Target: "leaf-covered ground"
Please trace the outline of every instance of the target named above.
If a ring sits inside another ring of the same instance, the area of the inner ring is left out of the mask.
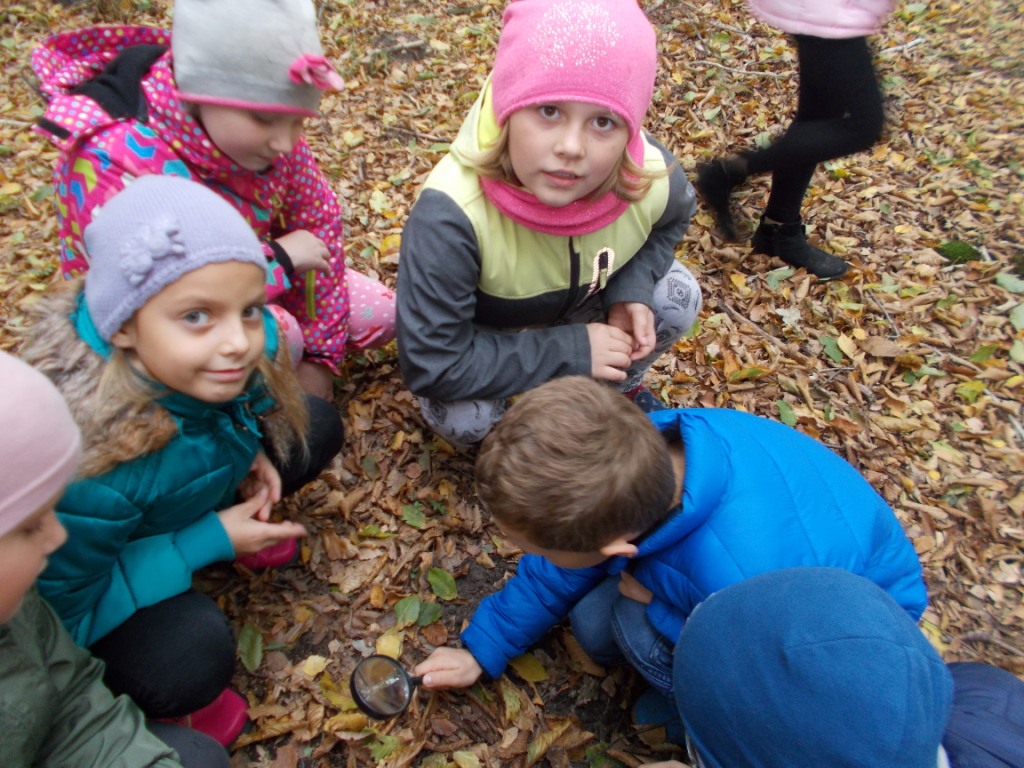
[[[697,331],[657,363],[647,382],[670,405],[733,407],[785,421],[823,441],[854,464],[892,504],[922,557],[932,601],[922,627],[947,660],[987,660],[1024,675],[1022,586],[1024,490],[1024,306],[1022,211],[1024,103],[1024,23],[1014,2],[903,3],[875,40],[889,119],[887,135],[874,151],[830,163],[815,176],[804,210],[814,237],[853,265],[845,279],[827,285],[713,236],[707,212],[699,212],[677,254],[705,288],[704,308]],[[347,677],[358,658],[378,649],[413,665],[437,645],[453,642],[476,601],[506,579],[517,557],[483,515],[472,491],[472,456],[455,453],[425,430],[390,348],[350,359],[335,396],[349,433],[346,451],[334,467],[279,510],[311,528],[299,565],[257,576],[225,565],[200,575],[200,584],[218,596],[240,634],[237,688],[249,698],[254,725],[234,754],[238,766],[475,766],[636,764],[668,754],[656,730],[640,734],[630,723],[629,707],[640,687],[632,672],[594,668],[561,627],[497,683],[460,693],[418,695],[407,715],[385,724],[365,721],[347,695]],[[309,139],[346,205],[347,251],[353,264],[394,284],[401,228],[418,185],[452,139],[492,61],[503,3],[397,0],[323,0],[319,5],[327,53],[346,76],[347,90],[324,100],[322,117],[309,124]],[[661,66],[647,126],[673,150],[688,171],[700,160],[770,138],[791,115],[795,94],[794,52],[782,36],[752,20],[739,0],[644,2],[659,32]],[[50,171],[55,153],[28,129],[42,108],[27,60],[38,37],[104,20],[167,24],[170,3],[88,0],[65,7],[40,0],[13,1],[0,10],[0,54],[6,78],[0,102],[0,348],[16,348],[24,307],[55,279],[55,232]],[[755,219],[767,193],[767,179],[755,179],[737,200],[748,219]]]

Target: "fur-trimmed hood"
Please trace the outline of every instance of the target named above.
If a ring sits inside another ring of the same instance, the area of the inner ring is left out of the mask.
[[[20,356],[51,379],[64,396],[83,436],[83,459],[78,472],[80,477],[97,476],[117,465],[154,452],[164,447],[178,431],[174,418],[158,401],[148,399],[140,402],[118,388],[100,386],[108,362],[80,337],[71,320],[84,284],[82,279],[55,286],[29,310],[30,324],[19,352]],[[271,365],[274,373],[266,383],[269,395],[277,405],[260,415],[260,430],[278,455],[284,455],[303,436],[293,425],[304,422],[305,405],[283,340],[278,345],[277,357]]]

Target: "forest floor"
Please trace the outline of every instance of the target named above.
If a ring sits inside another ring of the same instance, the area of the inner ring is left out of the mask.
[[[946,660],[986,660],[1024,676],[1024,449],[1024,235],[1024,15],[1013,1],[902,3],[874,41],[887,112],[887,134],[874,150],[823,165],[804,204],[812,239],[851,262],[851,271],[830,284],[715,238],[707,211],[699,211],[677,253],[705,291],[699,326],[656,364],[646,382],[668,405],[734,408],[784,421],[824,442],[858,468],[895,509],[923,563],[931,601],[921,626]],[[628,712],[641,686],[628,670],[601,670],[584,657],[561,626],[496,682],[458,693],[418,694],[407,714],[388,722],[367,721],[350,701],[347,678],[358,659],[377,650],[414,665],[438,645],[453,643],[475,604],[509,576],[517,556],[481,511],[472,486],[472,455],[454,451],[426,428],[400,378],[394,346],[349,359],[335,394],[348,431],[345,452],[332,468],[279,508],[311,529],[298,565],[257,575],[229,566],[207,569],[197,581],[219,599],[240,636],[236,687],[250,700],[253,724],[233,753],[235,766],[418,766],[629,765],[680,754],[659,742],[664,733],[634,728]],[[394,285],[401,229],[421,181],[447,148],[493,62],[503,1],[323,0],[318,3],[326,52],[344,75],[347,90],[324,98],[323,116],[308,123],[309,142],[345,205],[346,247],[351,264]],[[647,128],[673,151],[688,172],[702,160],[770,139],[790,119],[795,102],[795,53],[784,37],[753,20],[739,0],[642,2],[658,30],[661,63]],[[28,62],[32,46],[46,34],[107,21],[168,25],[170,1],[89,0],[65,6],[40,0],[12,0],[0,12],[0,54],[6,86],[0,96],[0,348],[16,350],[25,307],[57,279],[52,177],[55,151],[29,128],[43,108]],[[757,177],[736,196],[744,217],[756,221],[769,180]]]

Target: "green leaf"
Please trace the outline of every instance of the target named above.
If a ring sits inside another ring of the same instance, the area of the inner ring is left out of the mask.
[[[358,535],[364,538],[385,539],[396,537],[396,533],[385,532],[378,524],[374,523],[365,526],[358,530]]]
[[[1024,292],[1024,279],[1009,273],[1001,273],[996,275],[995,280],[996,284],[1008,291],[1012,293],[1020,293]]]
[[[239,632],[238,641],[238,648],[240,659],[247,670],[251,673],[256,671],[262,662],[263,656],[263,636],[257,627],[250,623],[246,623]]]
[[[973,362],[978,363],[982,363],[990,360],[998,349],[998,345],[992,344],[986,344],[978,348],[969,358]]]
[[[974,403],[980,395],[984,393],[986,386],[984,382],[976,380],[971,380],[956,387],[955,392],[961,399],[970,404]]]
[[[791,267],[785,267],[772,270],[765,275],[765,281],[772,291],[777,290],[780,283],[793,275],[796,271]]]
[[[1024,329],[1024,304],[1018,304],[1011,310],[1009,315],[1011,323],[1017,331]]]
[[[423,529],[426,524],[426,517],[422,505],[419,501],[415,503],[402,506],[402,519],[409,525],[417,529]]]
[[[373,480],[379,479],[380,473],[378,462],[372,455],[366,454],[361,461],[361,466],[368,479]]]
[[[777,400],[776,405],[779,411],[780,420],[788,426],[793,427],[797,422],[797,417],[794,410],[790,404],[783,400]]]
[[[954,240],[942,244],[936,247],[935,250],[953,264],[962,264],[971,261],[975,261],[981,258],[980,252],[973,246],[968,243],[958,240]]]
[[[844,355],[839,346],[836,338],[828,336],[821,336],[818,341],[822,344],[825,354],[836,363],[842,363]]]
[[[418,621],[420,611],[421,603],[417,595],[411,595],[402,599],[395,604],[396,623],[399,628],[410,626]]]
[[[526,653],[512,659],[509,664],[526,682],[541,682],[548,679],[548,674],[546,670],[539,660],[532,653]]]
[[[454,578],[451,573],[439,568],[434,567],[428,570],[427,579],[435,595],[442,600],[451,600],[458,597],[458,593]]]
[[[442,610],[440,604],[436,602],[425,602],[420,605],[419,615],[417,621],[418,626],[423,627],[430,625],[441,619],[442,615]]]
[[[1017,363],[1024,363],[1024,341],[1017,339],[1013,343],[1009,352],[1010,359]]]
[[[397,737],[385,734],[377,734],[374,740],[369,743],[369,750],[373,757],[378,761],[383,760],[391,755],[401,746],[401,742]]]
[[[601,742],[587,747],[585,755],[588,768],[625,768],[625,764],[608,755],[607,752],[609,746],[606,742]]]
[[[728,377],[729,382],[733,383],[750,380],[756,380],[761,378],[768,374],[768,370],[757,367],[748,367],[733,372]]]

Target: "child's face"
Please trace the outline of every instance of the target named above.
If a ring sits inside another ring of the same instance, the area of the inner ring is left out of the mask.
[[[282,156],[291,152],[302,133],[305,117],[297,114],[256,111],[210,104],[197,104],[199,119],[211,140],[217,148],[238,165],[248,170],[257,172],[267,170]]]
[[[265,300],[264,273],[255,264],[230,261],[207,265],[188,273],[150,299],[110,340],[125,352],[130,361],[149,376],[171,389],[204,401],[214,403],[227,402],[242,393],[264,350],[265,338],[262,311]]]
[[[554,207],[562,207],[587,196],[603,185],[622,159],[629,139],[628,126],[622,118],[600,106],[572,101],[526,107],[511,114],[508,121],[508,147],[510,163],[515,174],[525,188],[545,204]]]
[[[23,598],[46,567],[48,556],[62,545],[68,536],[53,510],[54,501],[39,510],[0,538],[0,624],[6,623],[17,613]]]

